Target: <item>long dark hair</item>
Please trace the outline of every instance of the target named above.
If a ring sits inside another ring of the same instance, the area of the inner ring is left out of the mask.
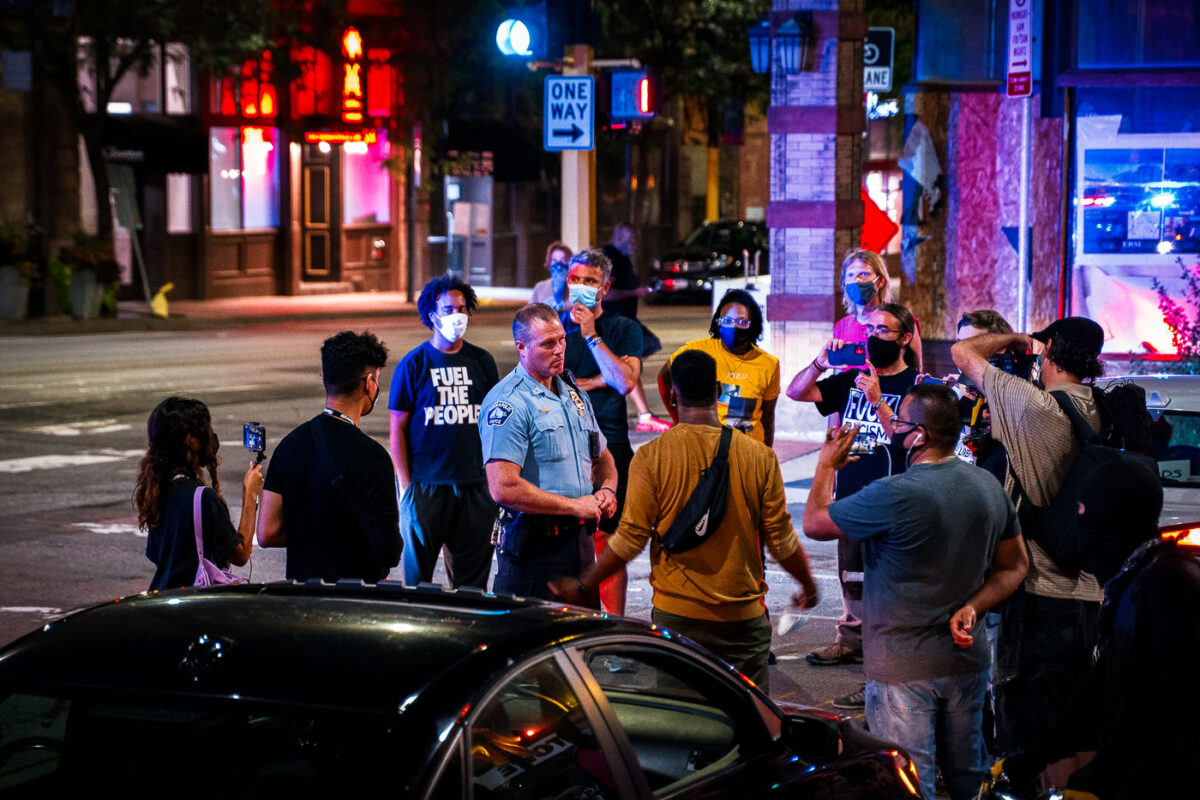
[[[728,305],[736,303],[745,306],[750,316],[751,324],[749,334],[752,343],[757,343],[762,337],[764,324],[761,308],[755,299],[748,291],[736,288],[728,290],[722,297],[711,319],[709,331],[710,338],[718,338],[720,334],[720,327],[718,321],[724,314]]]
[[[203,481],[203,470],[207,470],[212,486],[223,501],[217,472],[219,460],[213,449],[213,432],[210,412],[202,401],[189,398],[167,397],[151,412],[147,424],[148,450],[139,463],[137,481],[133,495],[133,504],[137,511],[140,529],[148,529],[161,524],[169,486],[174,475],[180,474]]]

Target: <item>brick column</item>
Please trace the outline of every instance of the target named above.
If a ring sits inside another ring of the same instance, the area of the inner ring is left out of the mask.
[[[768,125],[771,143],[771,187],[766,215],[770,233],[770,271],[772,282],[766,312],[771,325],[767,349],[780,358],[784,390],[793,376],[814,358],[820,346],[828,339],[839,310],[838,270],[843,253],[859,243],[863,212],[860,196],[862,132],[866,129],[862,94],[863,44],[868,28],[862,0],[774,0],[771,20],[775,28],[798,12],[812,15],[813,35],[803,72],[789,76],[773,70]],[[823,435],[824,421],[809,403],[797,403],[781,396],[777,411],[777,438],[815,438]]]

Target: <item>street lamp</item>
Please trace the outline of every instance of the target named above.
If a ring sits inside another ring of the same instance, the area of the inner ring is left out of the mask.
[[[752,67],[755,73],[765,73],[769,71],[771,51],[770,44],[771,35],[769,22],[764,15],[750,30],[748,35],[750,48]]]
[[[799,12],[778,26],[772,35],[770,22],[765,16],[749,30],[748,37],[751,53],[752,67],[756,73],[768,73],[773,56],[776,60],[782,72],[790,75],[803,71],[807,57],[807,50],[812,37],[811,13]]]

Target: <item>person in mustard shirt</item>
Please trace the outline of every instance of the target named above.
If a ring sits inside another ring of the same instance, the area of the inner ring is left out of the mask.
[[[721,390],[718,400],[718,410],[721,422],[771,447],[775,430],[775,409],[781,386],[779,360],[756,346],[763,333],[763,317],[761,309],[750,293],[740,289],[731,289],[723,296],[711,321],[708,338],[690,341],[681,347],[662,368],[659,375],[660,390],[672,385],[671,366],[680,354],[688,350],[699,350],[711,356],[717,364],[717,377]],[[663,391],[664,401],[673,418],[679,414],[670,392]]]
[[[728,451],[729,481],[725,516],[704,541],[688,550],[668,555],[654,532],[668,530],[717,452],[722,430],[715,403],[721,390],[714,358],[695,350],[679,354],[673,384],[680,414],[679,424],[638,449],[631,463],[626,501],[620,524],[593,565],[580,576],[550,581],[554,592],[569,603],[595,606],[597,587],[650,544],[650,580],[653,591],[652,622],[688,636],[733,665],[765,691],[769,691],[768,661],[772,630],[765,613],[765,570],[759,547],[760,537],[778,564],[798,581],[803,591],[792,598],[793,606],[812,609],[819,599],[808,561],[788,512],[781,471],[774,451],[735,430]]]

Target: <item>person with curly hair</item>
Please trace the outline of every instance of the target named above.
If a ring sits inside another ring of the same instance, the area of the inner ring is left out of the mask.
[[[490,537],[498,508],[488,492],[477,422],[481,402],[499,378],[494,358],[487,351],[464,340],[469,318],[478,305],[475,291],[460,278],[448,275],[428,281],[416,302],[420,320],[431,332],[429,339],[403,356],[392,377],[389,396],[391,453],[400,492],[401,533],[404,539],[403,570],[405,583],[431,582],[439,553],[444,553],[445,569],[451,586],[487,587],[493,552]]]
[[[775,411],[780,391],[780,367],[778,358],[759,348],[756,343],[762,338],[764,325],[761,308],[750,293],[742,289],[729,289],[721,299],[711,319],[708,337],[688,342],[678,349],[661,369],[658,380],[665,404],[674,418],[679,413],[671,390],[671,364],[678,355],[688,350],[702,350],[717,361],[717,378],[721,385],[718,407],[722,424],[735,428],[770,447],[773,443],[775,424]]]
[[[958,341],[951,349],[952,360],[988,400],[993,436],[1006,448],[1009,458],[1008,488],[1024,520],[1028,507],[1045,508],[1052,504],[1082,447],[1056,396],[1072,403],[1093,429],[1100,429],[1101,413],[1091,383],[1105,371],[1100,356],[1105,336],[1100,324],[1083,317],[1066,317],[1033,334],[985,334]],[[997,744],[1002,752],[1032,749],[1066,710],[1067,702],[1091,665],[1101,594],[1095,575],[1061,568],[1037,542],[1029,538],[1030,566],[1023,588],[1002,611],[996,675]],[[989,356],[1004,349],[1031,352],[1041,348],[1040,371],[1033,381],[1004,372],[987,361]],[[1050,766],[1046,776],[1057,786],[1078,766],[1070,757]]]
[[[286,435],[276,448],[266,478],[257,526],[259,546],[287,548],[285,574],[291,580],[320,579],[333,582],[344,578],[375,582],[383,579],[400,560],[403,543],[400,537],[395,472],[389,451],[360,429],[361,419],[373,410],[381,390],[380,374],[387,361],[388,349],[373,333],[343,331],[323,341],[321,349],[322,378],[325,391],[325,407],[321,412]]]
[[[167,397],[151,412],[147,423],[148,448],[140,463],[133,498],[140,528],[148,532],[146,556],[157,568],[149,587],[150,591],[192,586],[200,563],[195,542],[193,503],[196,490],[202,486],[201,505],[203,556],[222,568],[246,565],[253,547],[256,503],[264,483],[261,465],[252,462],[243,477],[242,508],[238,527],[234,529],[218,478],[219,440],[212,427],[210,412],[202,401],[180,397]]]

